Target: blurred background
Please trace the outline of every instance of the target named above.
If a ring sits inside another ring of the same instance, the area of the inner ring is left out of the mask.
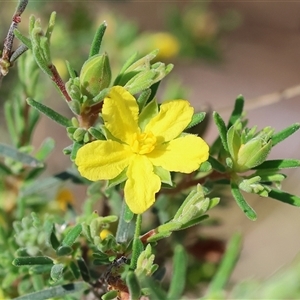
[[[74,68],[79,71],[88,54],[89,44],[97,27],[105,20],[108,25],[102,50],[109,52],[114,75],[128,56],[137,50],[143,55],[157,48],[161,48],[160,60],[174,63],[175,67],[166,83],[161,88],[160,94],[164,98],[178,94],[188,98],[198,110],[216,110],[227,120],[237,95],[243,94],[249,107],[247,114],[251,126],[258,125],[259,129],[266,126],[272,126],[278,131],[300,120],[300,95],[276,102],[280,98],[275,96],[270,104],[258,97],[280,91],[300,84],[300,2],[246,2],[144,1],[32,1],[23,15],[20,29],[25,35],[28,30],[28,17],[32,14],[41,18],[45,28],[51,11],[57,11],[57,23],[53,36],[53,60],[63,77],[68,78],[63,61],[68,60]],[[226,240],[236,231],[243,232],[244,244],[240,260],[233,275],[233,281],[249,278],[266,278],[285,264],[293,261],[300,251],[300,210],[273,200],[254,197],[248,201],[257,212],[259,219],[255,222],[249,221],[236,205],[235,201],[228,196],[225,200],[227,206],[213,209],[211,215],[222,220],[219,226],[200,228],[200,235]],[[69,157],[63,155],[61,150],[70,144],[64,128],[42,116],[33,142],[38,146],[46,135],[53,137],[57,144],[57,150],[51,157],[49,164],[49,174],[58,173],[70,165]],[[300,132],[273,149],[270,158],[300,158]],[[72,116],[68,108],[50,83],[46,81],[42,96],[43,102],[67,116]],[[15,8],[15,3],[0,2],[0,38],[4,39],[12,15]],[[300,171],[292,170],[287,173],[290,177],[282,184],[285,190],[300,195]],[[3,81],[0,99],[1,107],[7,96],[13,89],[15,75],[13,70]],[[203,136],[208,142],[212,142],[218,133],[215,126],[211,121]],[[3,123],[3,115],[1,111],[1,142],[9,142]],[[79,189],[76,195],[79,204],[85,192]]]

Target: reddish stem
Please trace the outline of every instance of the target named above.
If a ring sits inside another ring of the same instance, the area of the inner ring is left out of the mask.
[[[56,68],[52,63],[51,66],[49,68],[52,74],[51,80],[54,82],[65,98],[68,103],[69,101],[70,103],[71,99],[65,87],[65,84],[59,74]]]

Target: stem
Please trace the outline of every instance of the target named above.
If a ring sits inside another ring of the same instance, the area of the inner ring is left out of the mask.
[[[132,252],[130,268],[133,269],[137,268],[136,267],[137,260],[141,252],[141,247],[142,249],[143,247],[143,245],[140,239],[141,230],[142,220],[142,214],[138,214],[136,219],[136,223],[134,236],[132,248]],[[142,247],[141,246],[142,244]]]
[[[65,87],[65,85],[56,68],[53,64],[49,67],[49,68],[52,74],[51,80],[52,80],[60,91],[61,93],[64,97],[67,102],[70,102],[71,100],[71,99]]]

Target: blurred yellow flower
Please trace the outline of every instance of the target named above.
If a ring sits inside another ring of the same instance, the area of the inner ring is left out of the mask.
[[[75,162],[81,175],[93,181],[113,179],[126,169],[127,180],[125,184],[124,193],[125,200],[131,211],[136,214],[140,214],[147,210],[155,201],[155,195],[161,188],[161,179],[154,171],[154,166],[161,167],[166,170],[184,173],[190,173],[198,168],[200,164],[208,159],[209,147],[201,138],[191,134],[180,135],[190,122],[194,111],[187,100],[175,100],[167,101],[161,104],[159,112],[147,123],[143,130],[139,126],[139,109],[135,98],[121,86],[114,86],[104,101],[102,115],[106,129],[110,132],[111,136],[108,140],[98,140],[85,145],[78,150]]]
[[[172,58],[176,56],[179,52],[180,48],[180,44],[177,38],[173,35],[169,33],[165,32],[159,32],[151,34],[149,38],[151,42],[151,47],[155,49],[159,49],[159,52],[156,58],[158,60],[163,60]]]
[[[74,205],[74,196],[72,192],[68,189],[67,188],[63,188],[59,190],[56,196],[56,200],[61,211],[66,211],[69,205]]]

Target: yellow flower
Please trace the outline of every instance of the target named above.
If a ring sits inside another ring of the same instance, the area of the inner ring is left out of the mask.
[[[75,200],[74,202],[74,197],[72,192],[68,189],[67,188],[63,188],[59,190],[56,196],[56,200],[58,203],[59,208],[63,211],[66,211],[69,205],[72,205],[73,207]]]
[[[200,138],[194,135],[188,134],[179,136],[191,121],[194,110],[186,100],[177,100],[167,101],[161,104],[159,112],[141,129],[139,125],[139,109],[135,98],[121,86],[114,86],[104,101],[102,112],[105,127],[110,133],[112,137],[105,141],[101,140],[95,141],[85,145],[78,150],[75,162],[81,175],[93,181],[113,179],[126,169],[127,180],[125,184],[124,193],[125,200],[131,211],[136,214],[140,214],[147,210],[155,201],[155,194],[161,189],[161,179],[154,171],[154,166],[161,167],[166,170],[184,173],[190,173],[198,168],[200,164],[208,159],[208,145]]]
[[[101,239],[102,240],[103,240],[109,236],[109,235],[113,235],[112,234],[108,229],[103,229],[100,233],[99,235]]]

